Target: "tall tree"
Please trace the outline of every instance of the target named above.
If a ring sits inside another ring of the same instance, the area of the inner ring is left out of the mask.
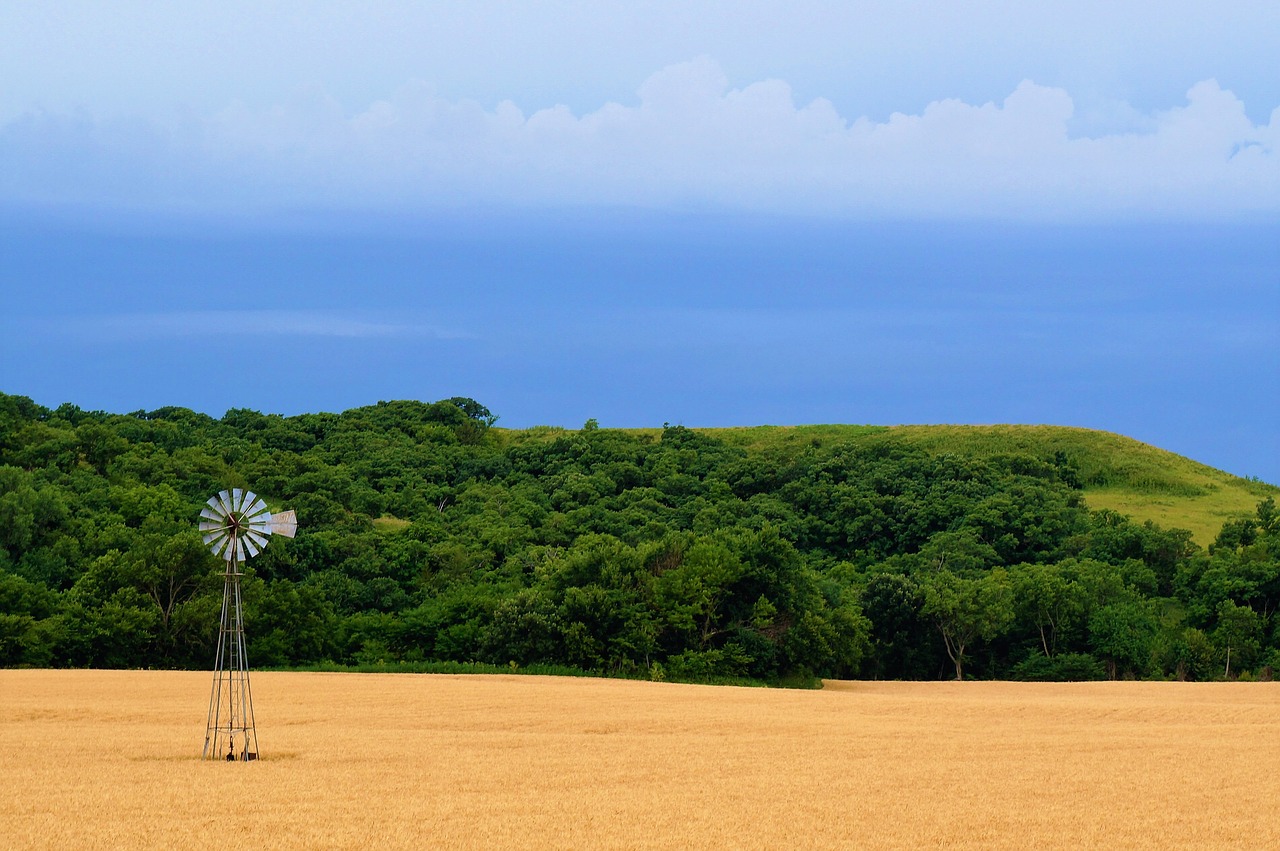
[[[1223,600],[1216,609],[1218,624],[1213,633],[1213,640],[1222,652],[1224,664],[1223,678],[1230,678],[1233,656],[1240,667],[1248,666],[1253,661],[1261,647],[1263,629],[1261,620],[1255,611],[1246,606],[1240,606],[1229,600]]]
[[[963,578],[945,569],[927,575],[923,583],[925,595],[924,614],[932,619],[940,632],[948,656],[954,664],[955,680],[963,680],[963,665],[966,652],[977,639],[989,640],[1003,633],[1014,620],[1013,594],[1005,571],[999,568],[975,578]]]

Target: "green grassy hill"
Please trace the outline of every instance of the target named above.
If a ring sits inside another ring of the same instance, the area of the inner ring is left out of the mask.
[[[935,454],[950,454],[977,459],[1013,454],[1026,454],[1052,461],[1060,452],[1076,470],[1089,508],[1114,510],[1140,521],[1150,520],[1163,527],[1187,529],[1202,547],[1211,543],[1226,520],[1252,515],[1258,502],[1270,495],[1280,500],[1280,487],[1241,478],[1122,435],[1081,428],[1039,425],[807,425],[694,429],[748,451],[794,453],[809,447],[845,443],[894,443],[919,448]],[[551,439],[566,432],[559,428],[537,427],[505,434],[512,441]],[[661,437],[661,429],[632,429],[629,433]]]
[[[1268,496],[1280,497],[1280,487],[1244,479],[1122,435],[1088,429],[1053,426],[998,425],[982,426],[933,425],[882,427],[852,426],[813,426],[706,430],[723,439],[745,447],[796,447],[813,441],[854,440],[861,442],[899,442],[929,451],[978,458],[1017,453],[1051,459],[1060,451],[1077,469],[1087,503],[1092,509],[1111,509],[1141,521],[1150,520],[1164,527],[1188,529],[1202,546],[1211,543],[1225,520],[1252,515],[1258,502]]]
[[[1239,478],[1116,434],[1048,426],[814,426],[699,429],[679,425],[653,429],[492,429],[492,415],[475,400],[391,401],[346,411],[285,417],[235,408],[219,420],[179,407],[124,415],[47,407],[0,393],[0,666],[188,667],[208,664],[225,568],[205,549],[194,519],[211,493],[252,484],[272,505],[296,510],[302,530],[295,540],[269,547],[244,575],[246,620],[255,626],[249,655],[259,664],[369,666],[478,663],[705,682],[811,683],[814,677],[932,678],[948,676],[1036,678],[1273,676],[1280,667],[1280,524],[1256,504],[1280,494],[1280,488]],[[956,642],[987,622],[999,627],[972,653]],[[1209,557],[1186,543],[1211,544],[1235,517],[1231,538]],[[1066,601],[1052,624],[1041,618],[1046,594]],[[1083,503],[1129,517],[1091,515]]]

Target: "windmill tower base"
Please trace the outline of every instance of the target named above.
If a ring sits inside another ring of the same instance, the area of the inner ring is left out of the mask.
[[[241,574],[237,571],[235,562],[229,562],[225,577],[221,622],[204,748],[201,758],[231,761],[249,761],[258,759],[258,749],[244,633],[240,581]]]

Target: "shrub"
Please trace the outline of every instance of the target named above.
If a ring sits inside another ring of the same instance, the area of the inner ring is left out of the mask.
[[[1032,656],[1015,666],[1011,672],[1013,679],[1023,681],[1066,682],[1102,680],[1106,678],[1106,671],[1102,662],[1089,654],[1081,653],[1064,653],[1053,657],[1048,657],[1038,654]]]

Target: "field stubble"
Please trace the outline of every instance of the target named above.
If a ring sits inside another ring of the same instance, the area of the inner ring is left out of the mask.
[[[1280,716],[1273,684],[1090,683],[1074,684],[833,682],[820,691],[793,691],[524,676],[291,673],[256,673],[254,691],[263,760],[249,765],[199,761],[210,675],[193,672],[0,671],[0,817],[7,846],[20,848],[237,847],[294,848],[407,847],[564,847],[1155,848],[1280,847],[1280,830],[1270,812],[1280,793]]]

